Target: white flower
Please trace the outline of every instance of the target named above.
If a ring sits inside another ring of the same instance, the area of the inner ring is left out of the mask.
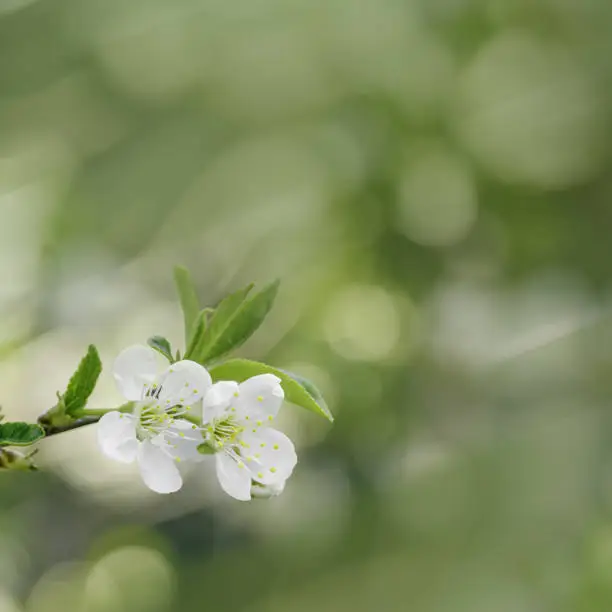
[[[182,417],[191,411],[192,405],[200,401],[212,385],[211,377],[205,368],[193,361],[183,360],[170,365],[165,371],[158,373],[158,355],[153,349],[143,346],[133,346],[124,350],[117,358],[114,365],[114,376],[118,386],[126,399],[135,402],[133,414],[126,414],[116,411],[106,413],[100,420],[98,426],[98,439],[102,452],[112,459],[126,463],[138,462],[143,481],[151,489],[159,493],[169,493],[177,491],[182,485],[182,479],[176,464],[181,460],[202,458],[196,447],[203,442],[197,426]]]
[[[223,490],[236,499],[246,501],[251,499],[251,481],[280,490],[298,462],[293,443],[287,436],[269,426],[279,411],[284,395],[279,378],[271,374],[263,374],[249,379],[240,384],[228,381],[218,382],[212,387],[203,400],[203,432],[206,442],[215,452],[217,477]]]

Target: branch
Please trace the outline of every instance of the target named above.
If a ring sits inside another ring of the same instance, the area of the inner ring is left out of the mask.
[[[100,416],[87,416],[76,420],[66,425],[59,426],[55,426],[42,424],[43,428],[45,431],[45,437],[47,437],[89,425],[94,424],[100,420]]]

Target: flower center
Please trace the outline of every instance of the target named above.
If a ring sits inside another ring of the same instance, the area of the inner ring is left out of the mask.
[[[216,450],[226,449],[233,446],[237,443],[237,436],[242,432],[244,428],[239,426],[233,416],[227,416],[212,422],[206,429],[208,442]]]
[[[140,440],[148,439],[156,436],[163,432],[172,424],[173,420],[172,416],[160,406],[155,403],[150,403],[144,400],[134,409],[134,415],[138,419],[137,423],[137,433]]]

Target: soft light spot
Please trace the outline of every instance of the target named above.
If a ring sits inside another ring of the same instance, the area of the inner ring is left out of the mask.
[[[174,596],[176,577],[172,565],[161,552],[142,546],[129,546],[112,550],[93,565],[84,580],[75,581],[79,577],[74,575],[71,586],[78,588],[82,584],[79,600],[66,604],[65,600],[57,605],[51,605],[44,599],[44,605],[36,605],[31,608],[43,611],[54,610],[107,610],[139,612],[147,611],[158,612],[171,609]],[[63,584],[71,584],[64,579]]]
[[[598,72],[578,57],[571,45],[554,44],[545,38],[519,31],[507,31],[483,45],[463,76],[459,96],[457,130],[460,137],[481,164],[505,181],[545,188],[564,188],[586,180],[601,168],[606,145],[605,138],[607,119]]]
[[[427,246],[450,246],[464,239],[475,223],[477,216],[477,200],[475,183],[471,170],[464,160],[441,147],[434,145],[430,145],[415,151],[407,162],[399,181],[396,205],[396,225],[401,232],[414,242]]]
[[[387,358],[395,349],[400,338],[401,322],[396,301],[392,295],[380,286],[372,285],[349,285],[339,290],[332,299],[328,307],[323,324],[327,341],[338,354],[348,360],[377,361]]]

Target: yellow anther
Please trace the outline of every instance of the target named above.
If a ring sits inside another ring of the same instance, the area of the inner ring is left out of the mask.
[[[259,459],[261,457],[260,453],[257,453],[254,455],[256,459]]]
[[[264,423],[260,420],[258,420],[257,423],[258,426],[260,426]]]
[[[234,397],[239,397],[239,392],[237,391],[233,393]]]
[[[198,394],[200,392],[196,389],[194,389],[193,392],[194,394]]]
[[[179,436],[182,438],[186,437],[185,436],[185,434],[183,432],[179,432]]]
[[[176,462],[180,463],[181,462],[181,458],[179,457],[177,457],[175,458]]]
[[[263,478],[263,474],[262,472],[258,472],[257,474],[258,478],[261,478],[259,479]]]
[[[257,429],[253,429],[252,432],[255,433],[257,432]]]
[[[273,421],[273,418],[275,418],[271,415],[269,415],[268,418],[269,421]]]
[[[266,445],[267,444],[262,442],[260,445],[261,448],[265,448]]]
[[[240,461],[238,463],[238,467],[240,468],[244,468],[245,466],[244,462]]]
[[[194,425],[192,425],[192,429],[195,430],[197,429],[197,427],[194,423]]]
[[[247,415],[245,418],[245,420],[250,420],[250,417]]]
[[[185,400],[183,399],[185,398],[180,398],[179,401],[182,405],[183,404]]]
[[[279,449],[279,445],[277,444],[276,443],[273,447],[274,450],[278,450]]]
[[[271,467],[270,470],[271,473],[276,473],[277,469],[275,467]]]
[[[232,407],[231,410],[232,412],[236,412],[236,408],[234,407]]]
[[[249,456],[246,457],[247,462],[249,462],[253,461],[253,457],[249,455]]]
[[[263,402],[264,398],[264,397],[260,395],[260,396],[257,397],[257,401],[259,402]]]

